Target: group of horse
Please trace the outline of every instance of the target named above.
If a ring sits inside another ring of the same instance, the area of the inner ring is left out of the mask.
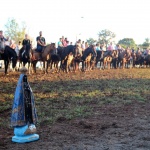
[[[55,43],[51,43],[44,48],[41,54],[37,52],[36,51],[35,49],[28,51],[27,51],[23,49],[20,50],[19,58],[19,62],[23,64],[24,67],[28,62],[28,65],[29,73],[33,72],[36,73],[36,65],[38,61],[42,61],[43,63],[43,70],[45,73],[49,73],[48,72],[49,67],[50,69],[54,68],[58,72],[62,70],[63,71],[67,73],[70,71],[76,71],[74,72],[81,70],[82,72],[92,70],[98,67],[98,61],[100,65],[101,70],[102,69],[108,68],[108,69],[112,68],[116,69],[117,68],[134,67],[137,65],[142,66],[144,65],[149,66],[150,64],[150,54],[145,54],[140,51],[132,51],[129,49],[123,50],[121,49],[109,51],[96,51],[95,49],[95,45],[92,45],[83,51],[81,49],[78,45],[70,45],[66,47],[62,48],[56,48],[56,47]],[[5,74],[7,74],[7,71],[10,60],[12,63],[12,68],[15,68],[18,60],[18,58],[17,54],[14,49],[10,48],[9,46],[5,46],[4,50],[0,53],[2,59],[4,60],[5,70]],[[0,42],[0,51],[3,44],[4,43]],[[40,60],[39,59],[40,54],[42,56]],[[82,65],[81,69],[80,66],[80,62]]]

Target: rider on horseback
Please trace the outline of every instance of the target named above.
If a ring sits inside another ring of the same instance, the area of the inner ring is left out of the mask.
[[[7,41],[7,39],[3,36],[3,32],[4,31],[0,30],[0,40],[1,44],[0,49],[0,60],[1,58],[1,53],[4,53],[5,45],[5,41]]]
[[[21,59],[23,55],[23,54],[27,54],[26,55],[29,59],[30,47],[30,39],[29,41],[28,36],[29,35],[25,34],[25,38],[22,42],[22,48],[20,48],[19,53],[19,59]],[[22,55],[22,56],[21,57],[21,55]]]
[[[41,32],[40,30],[39,35],[36,39],[37,43],[37,47],[36,51],[40,53],[40,59],[39,57],[40,61],[42,59],[42,55],[43,49],[46,45],[46,42],[44,37],[42,37],[42,30]]]
[[[7,41],[9,39],[7,39],[3,36],[3,32],[4,31],[0,30],[0,40],[3,41]]]
[[[29,37],[28,39],[28,34],[25,34],[25,38],[22,42],[23,47],[23,51],[24,49],[26,53],[29,58],[29,56],[31,47],[31,43]]]

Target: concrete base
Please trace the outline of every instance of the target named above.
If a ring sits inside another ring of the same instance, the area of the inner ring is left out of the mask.
[[[13,142],[22,143],[31,142],[35,141],[39,139],[39,135],[37,134],[32,134],[30,135],[17,136],[13,136],[12,139]]]

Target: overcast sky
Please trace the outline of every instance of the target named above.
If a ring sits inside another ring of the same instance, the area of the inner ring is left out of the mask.
[[[108,29],[116,34],[116,42],[120,39],[128,37],[129,38],[133,38],[137,44],[143,43],[146,38],[150,38],[150,4],[150,0],[40,0],[42,1],[36,0],[2,0],[1,3],[0,28],[5,31],[4,25],[7,23],[8,18],[14,18],[20,21],[25,21],[28,28],[27,32],[34,38],[39,35],[39,31],[43,31],[43,35],[48,43],[51,42],[58,42],[59,37],[63,35],[69,39],[69,41],[75,42],[76,38],[80,38],[83,40],[90,38],[90,37],[97,38],[98,32],[104,29]]]

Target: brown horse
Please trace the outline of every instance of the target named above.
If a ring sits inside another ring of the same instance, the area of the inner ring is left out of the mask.
[[[109,70],[111,67],[112,57],[110,56],[106,56],[105,58],[104,56],[103,63],[103,67],[106,68],[106,65]]]
[[[90,71],[92,69],[91,66],[92,68],[91,63],[92,53],[91,53],[86,57],[85,62],[85,71]]]
[[[128,68],[129,68],[130,61],[131,57],[131,50],[129,49],[124,50],[126,51],[119,51],[118,56],[118,63],[117,61],[118,65],[120,62],[120,68],[124,69],[125,67]]]
[[[54,50],[56,50],[56,48],[55,43],[52,43],[48,45],[44,48],[42,53],[40,54],[41,53],[34,51],[36,50],[32,50],[32,57],[31,61],[33,68],[34,73],[36,73],[36,65],[39,60],[39,58],[41,54],[42,58],[40,61],[44,62],[43,63],[43,69],[44,73],[48,73],[48,61],[50,57],[50,52]]]

